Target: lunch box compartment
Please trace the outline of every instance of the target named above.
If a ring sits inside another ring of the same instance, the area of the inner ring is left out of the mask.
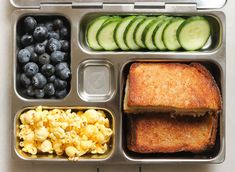
[[[114,68],[112,64],[110,62],[102,60],[88,60],[81,63],[78,69],[78,74],[77,72],[78,78],[78,87],[77,85],[78,92],[81,97],[84,101],[90,102],[95,101],[100,101],[104,102],[111,98],[114,92],[115,81],[114,76]]]
[[[59,15],[49,14],[31,14],[33,15],[27,14],[23,14],[25,15],[21,16],[16,24],[16,48],[15,53],[13,57],[15,60],[15,69],[16,67],[15,74],[15,89],[19,96],[20,96],[27,99],[35,99],[37,98],[29,97],[23,87],[20,83],[20,73],[22,73],[22,68],[24,64],[19,63],[18,60],[17,55],[20,49],[24,48],[20,46],[20,38],[25,32],[24,23],[24,19],[29,16],[30,16],[34,17],[37,21],[39,23],[45,24],[46,22],[51,21],[51,22],[55,19],[59,18],[60,20],[61,18],[64,23],[64,27],[65,25],[69,32],[69,36],[68,40],[70,44],[70,48],[68,56],[68,60],[67,58],[66,61],[69,65],[69,66],[71,70],[70,62],[71,64],[71,37],[71,25],[69,20],[63,16]],[[69,94],[70,90],[70,81],[68,81],[67,90],[67,95]],[[42,98],[45,99],[51,99],[49,98]],[[39,68],[39,73],[40,71],[40,66]],[[57,98],[52,98],[55,99],[59,99]]]
[[[123,143],[123,149],[124,153],[127,158],[128,159],[132,161],[149,161],[147,160],[154,161],[163,161],[163,160],[167,162],[169,160],[175,161],[179,160],[192,161],[192,162],[195,160],[208,160],[216,158],[221,152],[222,151],[221,146],[221,140],[222,138],[220,136],[220,122],[218,122],[218,126],[215,144],[213,148],[209,150],[207,150],[201,153],[192,153],[188,152],[170,153],[137,153],[132,151],[127,148],[127,137],[126,133],[128,129],[128,120],[130,120],[127,113],[126,115],[124,112],[123,117],[124,115],[123,120],[123,140],[122,145]],[[218,121],[220,121],[220,118],[218,118]],[[220,113],[219,116],[221,115]]]
[[[190,53],[203,52],[211,52],[219,48],[221,44],[223,27],[222,29],[222,26],[221,21],[218,17],[208,13],[193,14],[185,13],[178,14],[176,13],[172,14],[166,13],[131,13],[131,15],[141,16],[144,15],[152,17],[150,16],[155,16],[164,15],[171,16],[184,17],[182,18],[199,15],[200,16],[204,16],[208,21],[210,25],[211,29],[211,35],[208,40],[207,42],[202,49],[192,52]],[[94,19],[99,17],[100,16],[118,16],[116,15],[123,17],[130,16],[130,13],[110,13],[106,12],[108,13],[91,13],[87,14],[82,18],[80,23],[79,24],[80,31],[79,34],[79,39],[78,41],[84,51],[87,52],[103,53],[108,51],[103,50],[97,51],[90,48],[89,48],[86,36],[86,31],[88,27],[90,22]],[[134,51],[123,51],[119,49],[114,52],[120,52],[125,53],[136,52],[140,52],[145,53],[150,52],[154,53],[163,52],[188,52],[185,50],[180,49],[177,51],[173,51],[167,50],[163,51],[157,50],[151,51],[147,49],[142,49]]]
[[[127,147],[127,131],[130,126],[129,122],[131,114],[126,114],[123,110],[123,105],[125,93],[125,89],[126,81],[129,71],[131,64],[138,62],[143,63],[176,63],[189,64],[193,62],[199,63],[206,67],[210,72],[214,78],[220,90],[222,96],[224,95],[222,87],[224,83],[221,83],[221,79],[223,72],[219,64],[217,64],[212,61],[196,61],[198,60],[193,61],[177,60],[173,61],[155,60],[148,60],[132,60],[126,63],[122,69],[121,73],[122,77],[120,85],[121,85],[122,107],[121,106],[122,112],[122,145],[123,153],[125,154],[126,158],[132,161],[155,161],[159,162],[164,161],[164,162],[171,161],[189,161],[191,162],[199,160],[208,160],[218,157],[223,149],[223,127],[222,128],[223,122],[223,109],[218,115],[218,125],[216,139],[214,147],[210,150],[205,151],[199,154],[192,153],[188,152],[170,153],[138,153],[130,151]]]
[[[104,154],[86,154],[80,157],[78,161],[104,161],[110,158],[110,157],[113,153],[115,148],[115,136],[114,138],[115,132],[115,119],[113,113],[108,110],[103,108],[93,107],[51,107],[43,106],[43,109],[49,109],[47,110],[58,109],[64,109],[62,110],[71,109],[76,111],[80,110],[84,111],[90,109],[101,110],[105,112],[106,116],[109,120],[111,128],[113,132],[113,134],[110,139],[108,143],[108,151]],[[55,154],[41,153],[36,154],[38,155],[33,155],[23,152],[20,146],[19,145],[20,139],[16,136],[19,131],[19,127],[21,123],[20,120],[20,115],[26,111],[31,110],[29,109],[34,109],[37,107],[27,107],[20,110],[19,110],[14,119],[14,148],[17,155],[20,159],[27,160],[31,160],[50,161],[68,161],[67,157],[63,155],[59,156],[54,153]]]

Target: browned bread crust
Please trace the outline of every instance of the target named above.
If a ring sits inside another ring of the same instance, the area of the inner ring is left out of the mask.
[[[199,153],[208,149],[212,147],[215,143],[216,136],[217,130],[218,116],[215,112],[214,114],[209,114],[199,117],[195,118],[191,116],[179,116],[171,117],[170,115],[162,114],[153,114],[131,115],[129,121],[130,123],[128,131],[127,140],[127,146],[129,150],[139,153],[173,153],[177,152],[186,151],[195,153]]]
[[[213,111],[217,111],[221,109],[221,97],[219,89],[212,75],[205,67],[198,63],[193,63],[189,65],[185,64],[173,63],[133,63],[130,68],[129,74],[126,86],[126,90],[124,102],[124,108],[125,112],[131,113],[150,110],[155,112],[157,109],[161,112],[165,110],[175,110],[181,112],[199,112],[204,113],[211,110]]]

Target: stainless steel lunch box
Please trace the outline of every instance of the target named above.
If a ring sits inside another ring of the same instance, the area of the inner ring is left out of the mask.
[[[77,163],[96,163],[107,164],[114,163],[139,164],[180,163],[220,163],[224,161],[225,155],[225,117],[226,73],[226,48],[225,15],[221,9],[226,4],[226,0],[161,0],[157,1],[151,0],[146,1],[136,0],[64,0],[10,0],[15,9],[12,16],[13,25],[12,30],[13,38],[13,42],[12,59],[13,57],[12,98],[12,138],[13,156],[17,159],[22,159],[30,161],[39,162],[43,161],[54,162],[68,161],[66,158],[54,157],[31,158],[21,152],[18,147],[18,142],[16,136],[16,131],[19,120],[19,113],[26,108],[40,105],[48,107],[60,107],[64,108],[69,107],[84,109],[91,107],[95,107],[98,109],[103,109],[111,115],[113,123],[114,131],[112,147],[109,155],[103,158],[93,158],[86,157]],[[122,108],[124,94],[124,90],[127,74],[131,63],[136,62],[177,62],[184,63],[197,62],[201,63],[207,67],[214,77],[221,91],[223,102],[223,107],[220,115],[218,133],[215,148],[210,152],[196,155],[188,154],[167,154],[137,155],[127,150],[126,145],[126,118]],[[85,36],[85,31],[89,21],[95,17],[102,15],[132,15],[134,14],[155,15],[166,14],[164,15],[184,16],[201,15],[206,16],[212,25],[213,31],[210,42],[202,50],[194,52],[178,51],[173,52],[169,51],[165,52],[153,51],[94,51],[88,48]],[[16,78],[17,64],[16,56],[18,49],[16,42],[18,21],[23,17],[28,15],[37,16],[60,16],[64,17],[69,21],[71,30],[71,67],[72,75],[69,94],[63,99],[28,99],[22,96],[17,88],[17,82]]]

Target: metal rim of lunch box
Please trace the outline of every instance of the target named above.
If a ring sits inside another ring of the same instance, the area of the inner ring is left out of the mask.
[[[132,4],[136,7],[142,7],[157,8],[162,7],[168,4],[183,4],[187,5],[188,4],[195,5],[199,9],[216,9],[221,8],[226,4],[227,0],[215,0],[211,1],[197,0],[160,0],[156,2],[157,1],[151,0],[144,1],[142,0],[90,0],[87,2],[83,0],[38,0],[40,1],[34,0],[25,1],[17,0],[10,0],[11,4],[16,7],[19,8],[39,8],[41,5],[46,4],[59,4],[63,5],[64,4],[71,5],[74,7],[79,7],[83,8],[90,7],[101,7],[105,4]]]

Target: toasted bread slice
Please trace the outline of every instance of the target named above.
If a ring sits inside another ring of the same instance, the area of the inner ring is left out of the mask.
[[[136,113],[149,111],[160,112],[173,112],[183,114],[196,114],[203,115],[209,111],[217,111],[221,109],[221,98],[219,89],[212,75],[205,67],[198,63],[193,63],[189,65],[176,63],[134,63],[131,65],[126,85],[124,103],[124,111],[127,113]]]
[[[127,140],[127,146],[129,150],[139,153],[173,153],[185,151],[189,152],[198,153],[202,152],[212,147],[215,143],[216,136],[217,130],[218,116],[215,112],[214,114],[208,114],[200,117],[184,116],[177,116],[171,117],[170,115],[162,114],[153,114],[131,115],[129,121],[130,123],[128,131]]]

